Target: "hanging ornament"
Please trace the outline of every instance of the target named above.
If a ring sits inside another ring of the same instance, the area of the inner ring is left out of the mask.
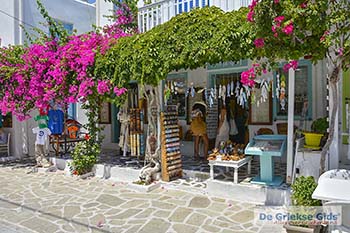
[[[285,111],[286,110],[285,105],[286,107],[286,93],[285,86],[286,86],[285,82],[285,78],[286,77],[282,76],[280,82],[280,94],[279,98],[280,102],[281,110]]]
[[[240,90],[240,84],[238,80],[236,83],[235,94],[237,98],[239,97],[240,93],[239,94]]]
[[[277,73],[276,78],[276,97],[279,98],[280,83],[280,77],[279,73]]]
[[[230,83],[228,83],[227,86],[226,90],[227,88],[227,97],[230,97],[231,89]]]
[[[193,85],[193,81],[191,84],[191,93],[192,99],[195,95],[195,90]]]
[[[233,96],[234,94],[234,83],[232,79],[231,84],[231,91],[230,95]]]
[[[213,94],[215,101],[218,97],[217,96],[217,89],[216,85],[214,89],[213,87]]]
[[[225,105],[226,90],[226,86],[224,84],[222,87],[222,96],[221,96],[223,101],[223,105]]]
[[[218,96],[219,99],[221,99],[222,93],[222,87],[223,86],[219,85]]]

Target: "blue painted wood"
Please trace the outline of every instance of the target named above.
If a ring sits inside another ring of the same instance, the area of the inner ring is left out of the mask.
[[[70,119],[74,119],[75,121],[76,117],[76,105],[75,103],[71,103],[68,107],[67,113],[68,111],[68,118]]]
[[[312,74],[312,65],[311,61],[307,60],[299,60],[298,63],[299,66],[307,66],[307,70],[308,82],[307,87],[308,85],[308,91],[307,96],[309,104],[308,105],[308,112],[306,121],[307,120],[312,120],[312,83],[313,79]],[[287,120],[288,116],[277,115],[277,108],[279,103],[278,98],[277,96],[273,96],[273,119],[276,120]],[[275,91],[277,87],[276,80],[277,72],[274,72],[274,78],[273,87]],[[302,116],[298,115],[294,115],[294,120],[300,120]],[[280,64],[279,68],[282,69],[283,65],[287,64],[285,62]],[[288,82],[286,79],[286,88],[285,86],[286,92],[288,89]],[[286,77],[289,75],[285,75]]]
[[[270,185],[276,186],[281,184],[283,180],[282,178],[274,175],[274,164],[273,157],[280,157],[286,155],[287,143],[287,135],[258,135],[253,138],[248,144],[245,150],[245,154],[249,155],[253,155],[260,156],[260,175],[254,178],[252,182],[253,183],[261,184]],[[274,144],[279,146],[279,147],[272,149],[268,146]]]

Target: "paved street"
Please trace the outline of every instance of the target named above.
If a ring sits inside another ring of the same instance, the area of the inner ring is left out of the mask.
[[[145,233],[184,232],[188,233],[195,232],[282,232],[281,225],[276,228],[256,226],[253,222],[253,216],[254,204],[236,202],[236,201],[207,196],[197,192],[186,192],[179,189],[170,189],[164,186],[146,194],[127,189],[126,184],[93,178],[84,180],[55,173],[36,173],[26,174],[29,170],[25,168],[0,167],[0,232],[41,232],[45,233],[56,232],[119,232],[128,233],[136,232]]]

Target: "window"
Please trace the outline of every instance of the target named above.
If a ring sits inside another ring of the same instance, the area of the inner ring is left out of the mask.
[[[72,23],[64,22],[60,20],[56,19],[54,19],[56,23],[62,24],[63,28],[69,33],[67,34],[72,34],[73,32],[73,25]]]
[[[312,66],[311,62],[302,60],[304,61],[299,61],[299,65],[295,72],[295,83],[294,116],[298,119],[302,119],[306,120],[311,118],[312,116]],[[288,114],[288,72],[284,72],[282,66],[281,66],[275,74],[274,77],[274,119],[286,119]]]
[[[74,103],[70,103],[72,104],[69,104],[67,112],[68,114],[68,119],[74,119],[75,121],[76,117],[76,104]]]

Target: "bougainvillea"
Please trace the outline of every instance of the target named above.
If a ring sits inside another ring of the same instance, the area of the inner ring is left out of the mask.
[[[80,35],[72,35],[65,38],[50,37],[55,39],[41,41],[40,43],[35,43],[26,48],[21,47],[21,53],[14,53],[15,46],[0,49],[0,82],[3,88],[0,94],[0,109],[2,113],[12,112],[19,120],[23,120],[27,119],[31,110],[35,108],[46,108],[53,100],[60,105],[65,106],[69,103],[84,102],[88,96],[97,94],[100,95],[111,96],[115,94],[119,97],[127,91],[122,87],[112,86],[109,80],[103,80],[93,75],[95,59],[97,53],[103,54],[108,50],[109,46],[116,43],[119,38],[128,36],[135,32],[135,28],[128,28],[127,25],[130,25],[134,21],[128,7],[122,4],[120,8],[116,11],[116,20],[113,24],[106,26],[99,32],[92,32]],[[11,56],[17,56],[15,61],[11,60]]]
[[[331,1],[327,0],[309,1],[305,0],[285,0],[281,1],[263,0],[257,0],[252,2],[249,8],[249,12],[246,17],[252,26],[252,31],[256,32],[256,40],[260,38],[264,38],[264,46],[260,46],[256,54],[257,61],[263,57],[267,58],[271,68],[278,62],[285,60],[290,61],[282,68],[286,71],[291,68],[296,69],[298,65],[297,60],[301,58],[310,59],[315,63],[321,60],[327,59],[328,65],[328,75],[329,87],[332,93],[332,108],[329,126],[329,136],[322,150],[321,155],[320,172],[325,172],[325,158],[334,136],[335,122],[338,106],[338,90],[337,83],[340,77],[341,69],[345,70],[350,67],[350,41],[349,32],[350,2],[347,0]],[[243,73],[242,79],[247,81],[248,73],[253,78],[252,74],[248,72]],[[252,78],[250,78],[249,83],[253,83]]]

